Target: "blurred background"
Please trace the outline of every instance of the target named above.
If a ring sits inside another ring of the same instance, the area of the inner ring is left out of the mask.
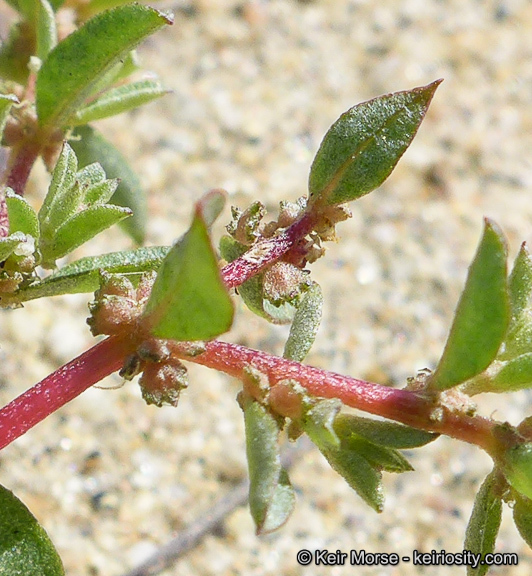
[[[194,201],[213,186],[227,189],[231,204],[244,208],[258,198],[274,216],[280,200],[293,200],[306,193],[309,167],[323,135],[340,114],[361,100],[443,79],[417,137],[385,185],[351,205],[354,217],[338,227],[340,239],[312,269],[325,294],[324,321],[307,363],[400,388],[422,368],[434,368],[440,356],[458,298],[486,216],[498,221],[508,239],[511,262],[522,241],[532,240],[532,3],[526,0],[306,0],[199,0],[153,4],[175,12],[175,24],[147,41],[139,51],[144,68],[155,71],[173,94],[132,114],[99,123],[99,128],[129,158],[149,194],[148,244],[170,244],[187,229]],[[62,554],[67,573],[82,576],[120,576],[193,521],[246,476],[242,415],[235,401],[239,383],[195,366],[190,369],[191,384],[177,409],[146,407],[134,382],[112,392],[93,388],[3,451],[0,457],[1,482],[17,493],[43,523]],[[300,567],[295,560],[299,548],[412,554],[412,550],[460,552],[476,490],[491,468],[489,458],[474,447],[440,438],[433,444],[407,454],[417,471],[385,478],[386,500],[384,512],[378,516],[331,470],[316,449],[303,455],[290,474],[298,495],[296,511],[283,530],[258,539],[246,507],[233,512],[222,529],[211,535],[164,575],[348,575],[456,574],[461,568],[425,567],[422,571],[405,562],[395,567]],[[0,400],[5,403],[92,344],[85,322],[87,295],[28,303],[23,311],[3,312],[0,324]],[[282,354],[287,328],[267,326],[240,305],[231,341]],[[525,392],[507,397],[478,397],[479,413],[516,424],[530,412],[530,395]],[[493,569],[492,574],[530,574],[532,555],[513,527],[510,510],[506,507],[496,551],[519,553],[519,567]],[[107,233],[78,252],[78,256],[132,247],[120,231]],[[41,199],[47,184],[44,169],[36,167],[31,195]],[[101,386],[121,384],[116,375]],[[229,206],[220,222],[229,222]]]

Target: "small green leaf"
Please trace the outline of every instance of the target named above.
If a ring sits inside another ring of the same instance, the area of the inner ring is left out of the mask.
[[[480,555],[483,561],[486,554],[493,553],[501,521],[502,509],[501,497],[496,492],[496,475],[493,471],[486,478],[480,488],[475,499],[473,510],[467,528],[464,546],[464,549],[469,551],[476,555]],[[475,567],[470,565],[466,567],[468,576],[484,576],[487,572],[489,568],[489,564],[484,564],[480,563]]]
[[[152,334],[157,337],[182,341],[187,340],[200,340],[212,338],[228,330],[233,322],[233,304],[221,277],[217,260],[212,248],[207,229],[200,210],[197,208],[190,230],[171,248],[160,269],[145,310],[145,317],[150,324]]]
[[[108,178],[119,178],[119,186],[109,202],[113,204],[130,208],[133,212],[133,216],[123,221],[121,225],[125,232],[136,242],[140,244],[144,241],[147,217],[147,201],[138,178],[129,165],[127,161],[119,151],[98,132],[88,126],[76,128],[69,143],[77,154],[81,167],[97,161],[102,165]]]
[[[506,243],[496,223],[486,219],[484,233],[474,259],[470,267],[465,287],[462,293],[442,358],[430,379],[432,389],[444,390],[454,387],[479,374],[488,367],[495,358],[506,333],[509,320],[509,302],[506,275]]]
[[[363,437],[373,443],[390,448],[401,449],[409,449],[419,447],[425,445],[439,437],[439,434],[420,430],[397,423],[388,421],[375,420],[350,414],[339,414],[334,423],[336,432],[343,438],[347,438],[352,434]]]
[[[0,142],[1,144],[3,131],[8,118],[10,113],[11,107],[19,102],[18,98],[14,95],[10,94],[0,94]]]
[[[532,304],[532,259],[525,242],[523,243],[515,260],[513,268],[509,278],[509,294],[511,310],[511,323],[510,328],[526,309],[530,308]]]
[[[36,102],[38,119],[41,126],[56,127],[66,122],[91,93],[98,79],[145,38],[166,24],[172,24],[171,17],[151,8],[136,4],[132,4],[99,14],[59,43],[50,53],[38,73],[36,88]]]
[[[414,470],[406,458],[398,451],[375,444],[361,437],[355,435],[351,435],[347,438],[342,438],[342,444],[354,452],[361,455],[372,465],[378,470],[395,473],[401,473]]]
[[[95,100],[77,110],[70,123],[74,125],[83,125],[94,121],[125,112],[159,98],[170,91],[163,88],[160,82],[152,80],[143,80],[110,89]]]
[[[39,223],[37,214],[26,199],[16,194],[8,187],[5,198],[7,206],[9,222],[9,234],[20,232],[38,239],[39,237]]]
[[[53,545],[45,531],[28,509],[15,495],[4,487],[0,486],[0,544],[0,574],[8,576],[22,575],[27,576],[63,576],[64,572],[61,561]]]
[[[101,232],[132,214],[129,209],[111,205],[94,205],[76,214],[70,218],[62,225],[57,229],[52,241],[40,246],[43,259],[43,266],[48,266],[56,260],[69,253]]]
[[[530,352],[501,363],[496,372],[492,373],[491,366],[487,373],[479,375],[479,382],[472,381],[473,386],[466,385],[467,393],[474,394],[488,392],[510,392],[532,387],[532,353]]]
[[[119,184],[119,179],[109,179],[89,187],[86,190],[83,201],[85,205],[100,204],[104,204],[109,201],[115,192]]]
[[[207,227],[210,228],[222,212],[226,202],[227,193],[221,189],[212,189],[201,197],[197,203],[197,207],[200,211]]]
[[[524,541],[532,548],[532,500],[517,493],[513,510],[513,515],[514,521],[519,532]]]
[[[46,228],[51,229],[51,234],[53,234],[53,229],[49,224],[57,205],[58,207],[73,186],[75,182],[78,165],[76,155],[68,143],[65,142],[55,167],[52,174],[52,179],[48,190],[38,215],[41,229],[46,236]]]
[[[505,452],[503,463],[503,471],[508,481],[515,490],[532,500],[532,443],[524,443],[513,447]]]
[[[426,86],[382,96],[355,106],[341,116],[330,128],[322,142],[311,167],[309,179],[310,200],[328,205],[344,203],[358,198],[377,188],[389,175],[412,141],[427,110],[435,91],[442,80],[438,80]]]
[[[54,11],[50,3],[46,0],[36,0],[35,4],[36,14],[36,55],[44,62],[49,53],[57,44],[57,34]]]
[[[334,426],[334,422],[341,408],[342,404],[340,400],[336,399],[325,399],[319,401],[306,411],[299,424],[317,446],[329,446],[336,448],[340,448],[340,440],[335,431]]]
[[[284,524],[292,512],[295,502],[295,496],[289,481],[287,472],[282,468],[279,449],[279,442],[278,438],[280,429],[279,423],[273,415],[262,405],[247,396],[242,402],[244,411],[247,455],[250,481],[249,498],[250,510],[256,526],[257,534],[264,534],[275,530]]]
[[[62,268],[42,281],[21,289],[18,294],[21,302],[43,297],[79,293],[88,293],[96,291],[100,285],[100,270],[115,274],[126,274],[131,278],[138,278],[144,272],[158,269],[171,247],[147,247],[134,250],[111,253],[101,256],[82,258]]]
[[[302,362],[308,353],[314,341],[321,321],[323,302],[323,295],[319,284],[313,282],[308,289],[304,292],[300,303],[295,314],[284,350],[283,356],[294,361]]]

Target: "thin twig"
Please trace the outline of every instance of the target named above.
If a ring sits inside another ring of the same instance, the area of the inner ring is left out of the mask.
[[[247,479],[240,483],[227,494],[215,503],[207,513],[196,520],[188,527],[167,543],[159,548],[155,553],[139,565],[121,576],[153,576],[175,564],[180,558],[200,544],[206,535],[213,532],[217,527],[221,526],[228,516],[239,507],[245,505],[248,500],[249,483]],[[288,470],[312,445],[303,437],[296,446],[291,446],[283,456],[283,466]]]

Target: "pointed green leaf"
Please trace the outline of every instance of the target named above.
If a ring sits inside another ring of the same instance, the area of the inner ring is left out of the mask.
[[[100,204],[104,204],[109,201],[115,192],[119,184],[119,179],[110,179],[91,186],[86,189],[83,201],[85,205]]]
[[[513,510],[513,517],[517,528],[524,541],[532,548],[532,500],[517,493]]]
[[[124,157],[112,144],[102,137],[100,133],[87,126],[83,126],[76,129],[73,133],[70,143],[77,155],[81,166],[85,166],[94,162],[99,162],[103,167],[108,178],[118,178],[120,182],[116,191],[109,202],[113,204],[130,208],[133,212],[133,216],[123,221],[121,225],[127,234],[136,242],[140,244],[144,241],[147,217],[147,201],[139,180]]]
[[[106,177],[106,173],[100,163],[94,162],[84,167],[76,173],[76,180],[82,188],[88,189],[92,186],[99,184],[105,181]]]
[[[523,243],[515,260],[513,268],[509,278],[509,294],[511,310],[511,316],[512,324],[517,320],[524,310],[531,307],[532,303],[532,259],[525,242]]]
[[[104,230],[117,223],[124,218],[130,216],[131,212],[129,209],[111,205],[94,205],[76,214],[66,221],[63,225],[59,227],[50,243],[44,243],[40,246],[43,259],[43,266],[49,266],[59,258],[66,255]]]
[[[347,438],[353,434],[360,436],[375,444],[397,449],[409,449],[423,446],[439,437],[440,434],[423,431],[390,421],[375,420],[350,414],[339,414],[335,420],[334,426],[337,434],[343,438]]]
[[[11,107],[15,104],[19,102],[18,98],[14,95],[10,94],[0,94],[0,144],[1,142],[4,128],[10,113]]]
[[[201,197],[197,203],[197,207],[201,212],[204,222],[209,229],[212,226],[223,210],[226,202],[227,193],[221,189],[212,189]]]
[[[8,576],[22,575],[27,576],[63,576],[64,572],[61,561],[53,545],[45,531],[28,509],[15,495],[4,487],[0,486],[0,544],[0,574]]]
[[[17,232],[7,237],[0,238],[0,262],[3,262],[14,252],[21,242],[26,242],[26,235],[20,232]]]
[[[352,434],[351,436],[342,440],[342,445],[356,453],[361,455],[372,465],[378,470],[381,470],[394,473],[400,473],[414,470],[413,468],[405,457],[396,450],[377,445],[361,437]]]
[[[264,534],[277,529],[287,521],[293,509],[295,502],[295,497],[286,471],[282,468],[279,449],[279,424],[275,417],[262,405],[247,397],[243,402],[243,407],[245,420],[246,446],[250,481],[249,498],[250,510],[257,529],[257,534]]]
[[[495,358],[506,333],[509,320],[509,302],[506,275],[506,243],[496,223],[486,219],[484,233],[474,259],[470,267],[465,287],[459,301],[453,322],[443,355],[435,371],[430,378],[430,385],[433,389],[446,390],[462,383],[485,370]]]
[[[21,302],[43,297],[55,296],[64,294],[87,293],[96,291],[100,285],[100,270],[115,274],[127,274],[129,278],[136,279],[144,272],[158,269],[171,247],[147,247],[134,250],[111,253],[101,256],[82,258],[62,268],[42,281],[21,289],[18,294]]]
[[[56,205],[59,205],[72,187],[75,182],[78,165],[76,155],[68,143],[65,142],[55,167],[52,174],[52,179],[47,193],[38,214],[41,230],[45,230],[49,225],[50,216],[53,212]]]
[[[532,387],[532,353],[529,352],[507,361],[499,363],[495,371],[492,367],[467,384],[465,389],[467,393],[471,395],[480,393],[491,392],[497,393],[515,391]]]
[[[315,444],[319,446],[324,445],[330,446],[336,448],[340,448],[340,440],[337,435],[334,428],[334,422],[341,408],[342,404],[340,400],[336,399],[326,399],[316,402],[310,409],[306,411],[300,423],[301,426]]]
[[[309,179],[310,200],[328,205],[343,203],[359,198],[377,188],[389,175],[412,141],[427,110],[436,89],[442,80],[438,80],[426,86],[382,96],[355,106],[341,116],[330,128],[322,142],[311,167]]]
[[[530,499],[532,499],[532,443],[525,443],[512,447],[506,451],[502,464],[504,473],[511,486],[520,493]]]
[[[476,555],[480,554],[483,561],[486,554],[493,553],[501,521],[502,509],[501,497],[496,492],[496,475],[493,471],[487,477],[481,486],[476,497],[472,513],[467,528],[464,549],[469,551]],[[489,568],[489,564],[483,565],[481,562],[477,567],[467,566],[467,572],[468,576],[484,576],[487,572]]]
[[[160,82],[152,80],[143,80],[110,89],[95,100],[77,110],[69,123],[76,125],[83,125],[101,119],[119,114],[130,110],[159,98],[170,91],[163,88]]]
[[[321,321],[323,302],[323,296],[320,285],[314,282],[304,293],[296,312],[290,329],[289,336],[285,345],[283,356],[294,361],[302,362],[308,353],[314,341]]]
[[[37,40],[36,55],[44,62],[49,53],[57,44],[57,34],[54,11],[50,3],[46,0],[36,0],[36,36]]]
[[[153,335],[160,338],[179,340],[200,340],[212,338],[228,330],[232,324],[233,314],[232,302],[220,274],[217,260],[212,248],[206,226],[200,212],[197,208],[190,230],[171,248],[160,269],[145,310],[145,315],[151,326]]]
[[[145,38],[166,24],[172,24],[171,17],[151,8],[136,4],[132,4],[99,14],[58,44],[50,53],[38,73],[36,88],[36,102],[38,119],[41,126],[54,127],[66,122],[69,118],[91,93],[97,80],[116,63]]]
[[[39,226],[38,217],[35,211],[26,199],[16,194],[8,187],[5,198],[7,206],[9,222],[9,235],[17,232],[21,232],[37,239],[39,238]]]

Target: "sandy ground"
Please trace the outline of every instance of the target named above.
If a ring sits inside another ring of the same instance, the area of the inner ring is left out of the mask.
[[[274,213],[279,201],[305,195],[309,166],[326,129],[343,111],[364,99],[445,78],[414,143],[384,187],[352,205],[353,218],[339,227],[341,238],[313,268],[313,278],[322,284],[326,300],[323,325],[307,363],[401,387],[419,369],[435,366],[442,351],[452,314],[481,232],[483,215],[497,220],[508,237],[510,258],[514,257],[522,240],[532,240],[530,188],[532,184],[532,4],[525,0],[403,0],[227,1],[201,0],[164,5],[176,11],[175,25],[146,42],[139,51],[145,67],[155,71],[174,93],[130,115],[98,124],[130,159],[148,191],[150,208],[149,244],[169,244],[187,228],[194,200],[211,187],[225,187],[232,203],[244,207],[258,198]],[[42,521],[61,552],[69,576],[120,576],[199,516],[246,475],[242,415],[235,401],[238,384],[206,369],[191,368],[191,385],[177,409],[146,407],[134,382],[112,392],[93,388],[1,453],[0,481],[15,491]],[[311,451],[294,467],[291,477],[299,496],[296,511],[282,531],[266,537],[256,538],[248,511],[243,507],[230,516],[223,530],[211,535],[164,575],[422,575],[463,574],[463,568],[417,567],[403,561],[396,568],[298,566],[295,553],[300,549],[359,550],[412,554],[412,550],[460,552],[475,492],[490,468],[490,459],[473,447],[441,438],[436,444],[408,453],[416,472],[385,477],[386,505],[381,516],[370,510],[328,466],[317,451]],[[4,403],[91,345],[85,322],[87,295],[28,304],[23,310],[2,313],[0,399]],[[267,326],[240,306],[231,340],[279,354],[287,329]],[[519,553],[518,567],[494,569],[493,574],[525,575],[532,570],[532,556],[511,523],[511,511],[506,509],[496,551]],[[508,397],[479,398],[479,412],[516,423],[529,412],[530,395],[522,393]],[[121,232],[107,233],[78,252],[82,256],[131,246]],[[32,196],[36,203],[42,195],[43,170],[36,169]],[[118,384],[117,376],[102,384]]]

